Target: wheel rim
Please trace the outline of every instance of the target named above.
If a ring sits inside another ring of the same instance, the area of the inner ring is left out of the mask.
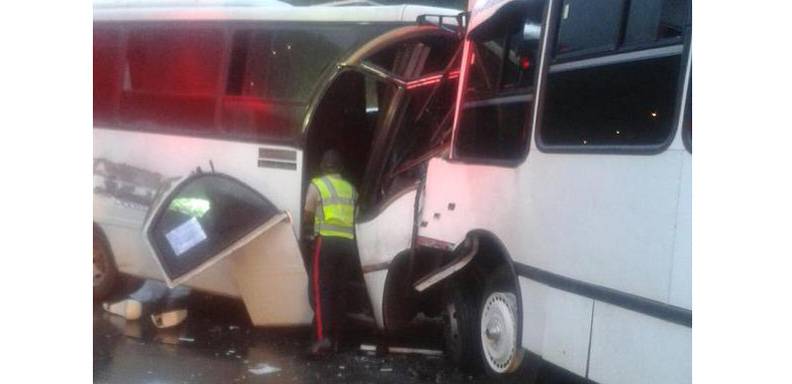
[[[480,322],[480,335],[484,357],[488,365],[494,372],[505,373],[513,371],[519,363],[516,335],[517,335],[516,298],[514,294],[501,292],[493,292],[486,300],[483,307]]]
[[[102,249],[95,244],[94,243],[93,256],[93,282],[94,288],[102,284],[107,272],[107,267],[106,258]]]

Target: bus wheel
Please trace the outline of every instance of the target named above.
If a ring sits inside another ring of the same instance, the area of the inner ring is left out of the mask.
[[[519,324],[516,294],[507,290],[491,287],[486,289],[480,311],[478,331],[484,368],[488,375],[494,377],[509,377],[519,369],[523,362],[524,353],[517,337]]]
[[[469,371],[477,371],[481,360],[479,356],[481,348],[478,333],[478,323],[477,319],[478,309],[476,305],[478,300],[474,290],[460,282],[450,284],[446,289],[444,296],[443,326],[446,355],[456,366]]]
[[[118,273],[110,252],[109,248],[100,234],[94,232],[93,245],[93,296],[95,301],[100,301],[108,297],[117,285]]]

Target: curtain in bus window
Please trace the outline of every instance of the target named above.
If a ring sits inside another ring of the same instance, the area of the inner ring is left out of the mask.
[[[625,0],[565,0],[562,5],[556,49],[556,54],[570,54],[581,55],[612,50],[616,48],[619,36],[622,14]]]
[[[684,31],[689,22],[690,0],[634,0],[630,2],[624,40],[624,45],[643,45],[650,44],[660,41],[676,41],[681,40]]]
[[[119,71],[120,65],[119,59],[120,55],[120,34],[117,30],[106,28],[95,28],[93,38],[93,111],[94,125],[101,124],[112,124],[115,119],[115,110],[116,98],[120,83]]]
[[[137,128],[175,130],[214,130],[215,103],[218,93],[220,69],[224,52],[223,32],[214,29],[172,28],[142,28],[130,31],[128,36],[126,58],[127,62],[121,108],[122,121]]]

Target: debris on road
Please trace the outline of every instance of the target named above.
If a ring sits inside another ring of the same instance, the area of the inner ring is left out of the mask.
[[[274,366],[272,366],[266,363],[260,363],[255,366],[255,367],[248,370],[250,372],[256,375],[261,375],[273,373],[278,372],[282,369],[279,368]]]
[[[387,350],[389,353],[406,354],[417,354],[429,356],[434,357],[438,357],[444,355],[443,351],[439,350],[420,348],[398,347],[388,347]],[[365,344],[361,344],[360,350],[365,352],[370,353],[376,352],[377,348],[375,345]]]
[[[438,350],[426,349],[418,348],[396,347],[389,347],[388,350],[391,353],[416,354],[431,356],[442,356],[444,351]]]

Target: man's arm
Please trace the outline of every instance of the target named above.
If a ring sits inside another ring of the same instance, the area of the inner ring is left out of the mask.
[[[303,212],[303,224],[302,226],[305,232],[304,233],[309,236],[313,234],[313,230],[314,218],[315,213],[320,201],[320,197],[317,188],[312,184],[310,184],[307,191],[306,196],[305,206]]]

